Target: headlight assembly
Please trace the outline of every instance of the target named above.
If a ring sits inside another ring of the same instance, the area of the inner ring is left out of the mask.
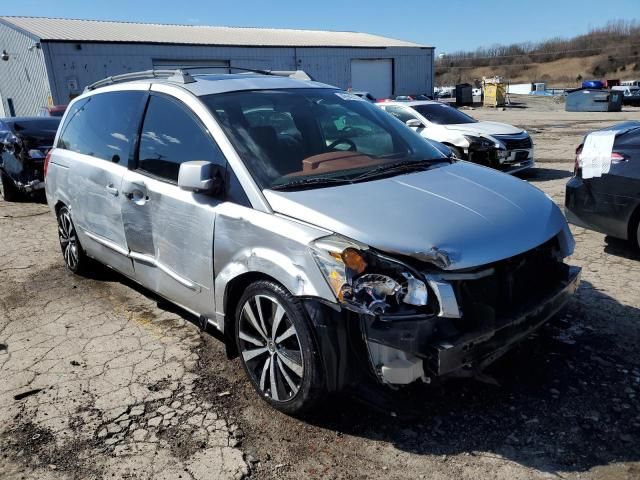
[[[490,148],[499,148],[502,146],[487,138],[479,136],[468,135],[464,135],[464,136],[470,144],[477,147]]]
[[[372,252],[365,246],[336,235],[332,235],[315,241],[311,244],[312,254],[329,285],[339,302],[351,309],[362,313],[379,314],[385,313],[389,308],[403,304],[415,306],[424,306],[428,304],[429,298],[426,284],[409,271],[407,267]]]

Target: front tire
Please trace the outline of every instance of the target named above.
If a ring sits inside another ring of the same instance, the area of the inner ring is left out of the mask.
[[[235,315],[235,332],[236,342],[242,365],[253,386],[261,397],[274,408],[286,414],[299,414],[312,408],[325,392],[324,379],[319,353],[314,340],[308,316],[302,304],[284,288],[275,282],[265,280],[253,283],[245,291],[239,302]]]
[[[15,185],[12,179],[4,172],[0,172],[0,178],[2,194],[3,200],[10,202],[14,202],[20,200],[22,196],[21,193]]]
[[[464,154],[462,150],[458,147],[453,146],[449,145],[449,149],[450,148],[452,152],[454,157],[460,160],[464,160]]]
[[[84,252],[78,238],[76,230],[71,217],[71,213],[67,206],[63,206],[57,210],[58,231],[59,241],[64,260],[66,265],[69,270],[76,274],[81,274],[87,271],[89,259]]]

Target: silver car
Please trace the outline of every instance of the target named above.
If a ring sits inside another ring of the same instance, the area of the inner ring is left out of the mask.
[[[544,193],[520,180],[484,167],[446,157],[412,130],[366,100],[324,84],[279,76],[250,74],[190,75],[182,71],[159,78],[143,74],[111,79],[93,86],[69,105],[47,161],[46,192],[49,205],[57,217],[62,254],[69,269],[80,274],[98,260],[199,317],[202,324],[223,332],[229,356],[239,355],[247,375],[260,396],[280,411],[295,414],[312,407],[325,393],[356,384],[379,383],[394,388],[443,376],[473,376],[550,318],[565,304],[578,285],[579,270],[563,262],[575,245],[561,211]]]

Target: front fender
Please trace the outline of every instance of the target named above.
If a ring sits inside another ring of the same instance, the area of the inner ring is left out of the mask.
[[[469,148],[469,141],[465,138],[463,134],[458,131],[453,130],[449,130],[440,126],[434,126],[427,129],[421,134],[425,137],[445,144],[463,149],[464,150]]]
[[[275,214],[262,212],[233,204],[223,204],[216,214],[214,247],[215,303],[218,326],[224,315],[225,293],[228,285],[240,276],[249,273],[259,273],[270,277],[280,283],[293,295],[303,297],[314,297],[335,303],[336,299],[312,256],[309,243],[316,239],[328,235],[328,231]]]

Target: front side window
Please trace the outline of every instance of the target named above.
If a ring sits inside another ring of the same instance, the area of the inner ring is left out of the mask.
[[[432,123],[440,125],[459,124],[476,123],[477,120],[452,107],[442,103],[429,103],[431,104],[414,105],[411,107]]]
[[[120,91],[114,92],[100,93],[78,101],[71,108],[66,120],[57,147],[127,166],[132,144],[136,136],[142,103],[146,93],[141,91]]]
[[[138,169],[165,180],[177,182],[181,163],[194,160],[203,160],[222,165],[225,164],[223,155],[202,124],[178,102],[165,97],[153,95],[149,100],[141,134],[138,158]]]
[[[404,123],[405,123],[409,120],[417,118],[409,112],[404,108],[390,105],[384,107],[385,111],[386,111]]]
[[[378,107],[354,95],[332,89],[303,88],[299,89],[259,90],[206,95],[201,98],[218,121],[256,181],[263,188],[278,188],[307,179],[322,178],[341,179],[347,181],[381,166],[400,162],[441,159],[442,155],[414,132],[391,118]]]

